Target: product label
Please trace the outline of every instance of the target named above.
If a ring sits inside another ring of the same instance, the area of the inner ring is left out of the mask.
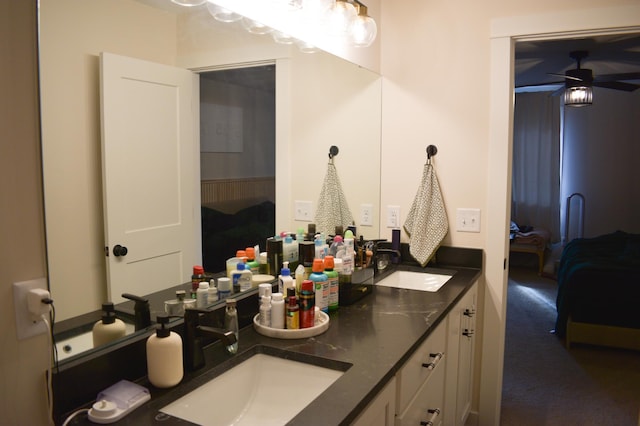
[[[300,296],[299,301],[299,318],[300,328],[306,328],[313,327],[315,323],[314,313],[315,305],[315,298],[314,294],[307,294],[303,292]]]
[[[329,300],[330,288],[330,284],[328,280],[324,280],[316,281],[314,279],[314,285],[316,297],[316,303],[320,310],[324,312],[328,312]]]
[[[336,273],[335,276],[331,276],[328,281],[329,283],[329,290],[328,305],[330,309],[334,309],[338,307],[339,301],[339,278]]]

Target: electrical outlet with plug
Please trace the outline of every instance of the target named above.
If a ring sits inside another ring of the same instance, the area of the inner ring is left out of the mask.
[[[47,326],[42,319],[42,315],[48,313],[51,308],[49,303],[43,303],[43,300],[49,300],[49,293],[47,289],[47,283],[45,277],[33,280],[25,281],[13,283],[14,305],[16,320],[16,330],[18,339],[21,340],[48,332]]]

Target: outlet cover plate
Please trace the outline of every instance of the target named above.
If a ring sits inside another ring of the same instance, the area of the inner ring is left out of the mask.
[[[388,205],[387,208],[387,228],[400,228],[400,206]]]
[[[47,284],[46,277],[32,280],[13,283],[14,305],[16,320],[16,326],[17,338],[21,340],[41,334],[47,333],[47,328],[43,320],[34,321],[31,314],[28,309],[27,296],[30,290],[39,288],[47,291]]]

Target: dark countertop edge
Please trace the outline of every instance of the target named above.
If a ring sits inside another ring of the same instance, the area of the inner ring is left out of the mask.
[[[367,406],[392,378],[430,334],[442,321],[480,276],[483,254],[482,249],[473,249],[446,247],[444,256],[440,256],[437,264],[430,263],[427,267],[454,269],[464,273],[465,278],[452,279],[451,284],[455,283],[456,293],[434,319],[396,361],[369,383],[366,390],[357,393],[358,402],[344,409],[332,413],[329,420],[326,415],[326,405],[331,402],[331,387],[321,395],[288,423],[292,425],[303,424],[326,424],[335,420],[335,424],[347,424],[356,419]],[[145,377],[139,378],[131,377],[130,380],[150,388],[155,396],[152,400],[144,405],[117,423],[120,424],[136,424],[142,420],[147,419],[152,421],[159,408],[187,393],[195,388],[195,382],[201,381],[213,373],[212,377],[221,373],[219,364],[234,357],[220,350],[217,343],[206,348],[207,365],[214,365],[208,369],[195,372],[186,372],[182,383],[175,388],[163,390],[151,387]],[[250,351],[254,345],[281,346],[272,339],[259,335],[250,325],[241,329],[241,345],[240,352]],[[425,270],[416,263],[402,264],[402,269],[414,269]],[[90,424],[85,415],[77,417],[72,424]],[[213,352],[224,353],[222,357],[218,355],[211,357]],[[450,258],[458,259],[454,262],[444,262]],[[90,407],[91,403],[87,403],[80,406]],[[249,348],[242,344],[249,341]],[[122,343],[123,349],[126,349],[126,343]],[[465,262],[459,262],[462,257]],[[464,284],[458,281],[464,279]],[[211,360],[217,364],[210,364]],[[151,334],[147,331],[144,335]]]

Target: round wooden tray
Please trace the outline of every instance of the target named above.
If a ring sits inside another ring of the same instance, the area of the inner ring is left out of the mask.
[[[264,326],[259,324],[259,314],[254,315],[253,323],[255,330],[260,334],[270,337],[282,339],[299,339],[311,337],[321,334],[327,330],[329,326],[330,320],[329,316],[325,312],[319,311],[315,324],[313,327],[298,329],[278,329]]]

